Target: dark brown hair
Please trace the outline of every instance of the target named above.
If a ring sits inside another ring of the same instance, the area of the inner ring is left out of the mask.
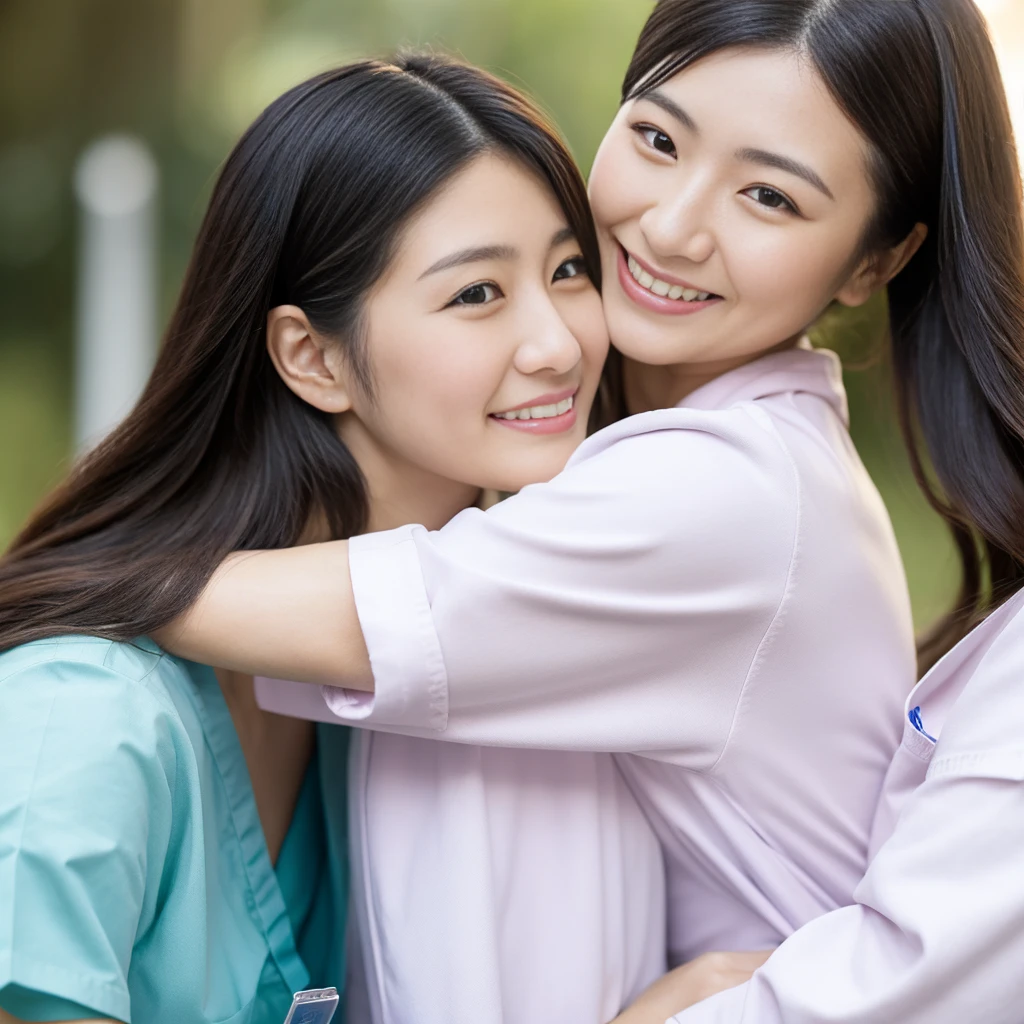
[[[624,101],[655,87],[697,60],[728,47],[778,47],[808,55],[839,105],[872,146],[877,213],[865,242],[867,250],[898,244],[919,221],[930,231],[922,249],[889,287],[890,333],[898,406],[915,473],[930,502],[949,524],[963,563],[962,585],[957,606],[921,644],[922,666],[927,666],[1024,581],[1024,199],[1006,98],[984,19],[971,0],[660,0],[644,28],[624,82]]]
[[[294,88],[267,108],[231,152],[216,184],[155,369],[136,408],[114,432],[75,467],[69,478],[34,516],[0,562],[0,650],[58,634],[86,634],[127,642],[163,626],[191,605],[216,566],[232,550],[294,546],[313,519],[323,520],[331,538],[345,538],[365,529],[368,499],[359,467],[335,430],[331,417],[298,399],[279,378],[266,351],[265,327],[268,310],[285,302],[301,307],[317,329],[337,339],[367,391],[374,384],[359,340],[363,298],[386,269],[402,229],[413,214],[477,154],[497,150],[511,157],[551,185],[596,282],[601,268],[584,183],[566,147],[548,121],[516,90],[480,70],[437,55],[413,55],[388,63],[364,61],[320,75]]]

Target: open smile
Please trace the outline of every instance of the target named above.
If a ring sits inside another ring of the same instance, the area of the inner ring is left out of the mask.
[[[558,393],[541,396],[535,400],[505,411],[490,414],[489,418],[504,427],[537,434],[551,434],[564,432],[575,425],[577,418],[575,399],[578,388]]]
[[[620,245],[618,265],[620,283],[628,296],[640,305],[655,312],[682,315],[698,312],[722,300],[721,296],[698,288],[686,282],[660,274]]]

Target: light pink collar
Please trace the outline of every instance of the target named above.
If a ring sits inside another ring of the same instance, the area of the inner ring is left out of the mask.
[[[849,423],[848,406],[839,357],[829,350],[813,348],[805,337],[795,348],[768,355],[721,375],[696,390],[678,403],[677,408],[689,408],[705,410],[722,409],[741,402],[754,400],[775,394],[799,392],[815,395],[830,403],[845,424]]]

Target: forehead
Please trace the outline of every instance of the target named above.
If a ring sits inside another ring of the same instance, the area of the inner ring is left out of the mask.
[[[493,153],[486,153],[475,158],[452,178],[411,220],[403,233],[393,269],[431,263],[450,251],[480,246],[511,245],[526,254],[534,250],[546,250],[554,233],[566,224],[566,217],[551,189],[539,176],[509,157]]]
[[[724,50],[698,61],[660,85],[657,90],[685,109],[698,126],[703,141],[731,150],[751,148],[780,153],[811,165],[832,184],[849,187],[867,179],[869,145],[830,93],[820,74],[807,57],[792,50],[753,48]]]

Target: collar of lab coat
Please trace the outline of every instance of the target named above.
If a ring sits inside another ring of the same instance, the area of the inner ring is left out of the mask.
[[[805,336],[794,348],[764,356],[718,377],[697,389],[681,401],[677,407],[706,410],[723,409],[741,402],[756,400],[783,393],[809,393],[827,401],[848,427],[849,421],[847,398],[842,379],[841,363],[835,353],[824,349],[814,349]]]

